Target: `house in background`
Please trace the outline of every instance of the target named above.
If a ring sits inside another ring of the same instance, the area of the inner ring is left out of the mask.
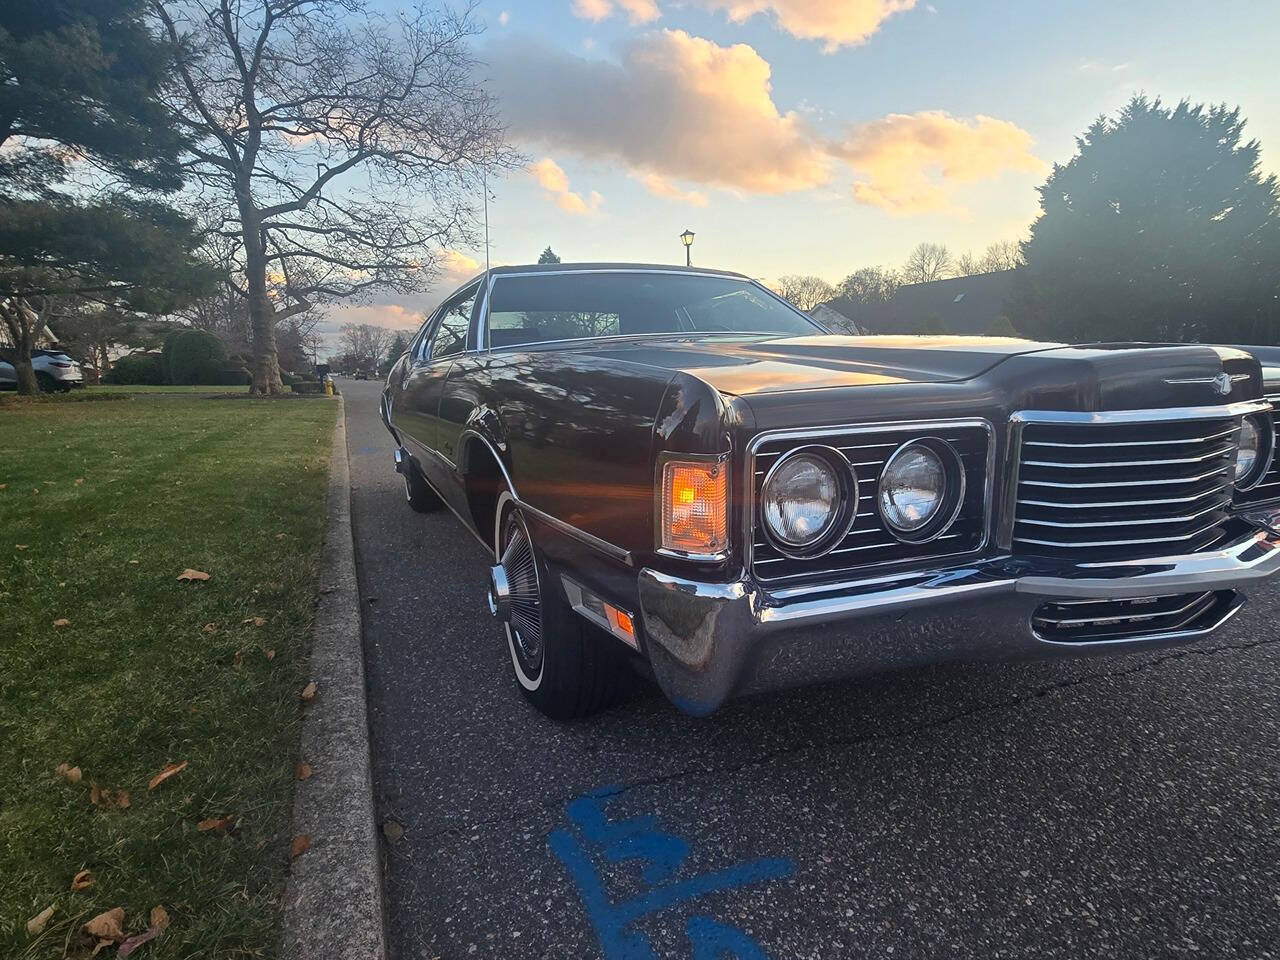
[[[1012,293],[1016,269],[901,286],[889,301],[878,304],[857,304],[842,297],[821,306],[811,313],[827,326],[837,327],[818,316],[817,311],[827,308],[843,316],[846,331],[849,323],[856,324],[860,332],[899,334],[943,333],[963,335],[1011,334],[1006,304]]]

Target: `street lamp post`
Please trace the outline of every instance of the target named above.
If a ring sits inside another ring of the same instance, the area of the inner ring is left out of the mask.
[[[679,236],[686,250],[686,266],[691,266],[691,247],[695,235],[693,231],[687,229]]]

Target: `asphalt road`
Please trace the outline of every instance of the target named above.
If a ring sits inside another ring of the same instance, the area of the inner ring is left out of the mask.
[[[737,701],[706,721],[683,717],[652,688],[602,716],[568,726],[544,720],[517,692],[500,631],[484,611],[485,553],[448,512],[422,516],[409,511],[375,407],[380,384],[344,381],[372,716],[376,803],[404,834],[384,849],[392,958],[721,958],[1280,957],[1280,639],[1278,591],[1256,597],[1226,631],[1198,645],[1156,654],[1050,663],[940,667]]]

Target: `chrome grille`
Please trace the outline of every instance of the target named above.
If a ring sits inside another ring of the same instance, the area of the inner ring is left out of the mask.
[[[750,485],[751,569],[759,581],[772,582],[830,578],[854,569],[956,556],[980,550],[986,543],[988,526],[990,458],[993,451],[992,432],[987,421],[969,420],[920,424],[855,427],[764,436],[753,444]],[[816,558],[794,559],[778,551],[764,536],[758,514],[759,496],[765,475],[776,460],[791,449],[816,443],[838,448],[849,461],[857,475],[860,496],[856,518],[849,533],[831,552]],[[938,538],[923,544],[901,543],[883,524],[874,505],[879,477],[886,461],[903,442],[926,437],[941,438],[953,444],[959,453],[965,473],[965,496],[955,523]]]
[[[1221,537],[1231,501],[1231,479],[1238,441],[1239,417],[1227,415],[1203,419],[1137,422],[1027,422],[1022,424],[1012,547],[1017,552],[1103,559],[1191,552],[1209,547]]]
[[[1221,591],[1126,599],[1092,600],[1062,600],[1044,604],[1035,611],[1032,621],[1033,629],[1041,639],[1054,642],[1095,642],[1141,638],[1201,629],[1215,621],[1235,599],[1234,591]]]
[[[1251,506],[1257,504],[1270,502],[1280,498],[1280,457],[1273,457],[1272,463],[1260,482],[1248,491],[1240,490],[1236,492],[1235,503],[1242,506]],[[1271,415],[1273,429],[1277,434],[1275,447],[1280,447],[1280,425],[1277,421],[1277,415],[1274,411]],[[1265,399],[1269,401],[1280,411],[1280,394],[1268,394]]]

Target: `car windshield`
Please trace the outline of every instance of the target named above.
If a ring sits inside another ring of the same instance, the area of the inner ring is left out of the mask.
[[[798,311],[747,281],[729,277],[675,273],[606,271],[497,276],[492,290],[488,315],[489,346],[500,347],[560,340],[671,333],[760,333],[802,335],[821,333],[821,328]]]

